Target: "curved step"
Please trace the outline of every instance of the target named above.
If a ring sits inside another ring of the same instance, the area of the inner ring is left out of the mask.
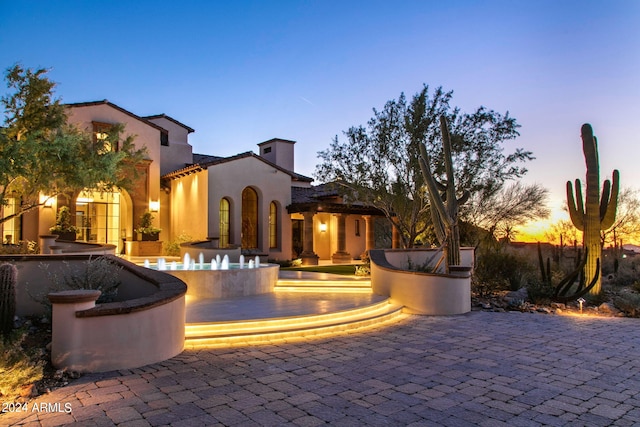
[[[274,289],[277,292],[332,292],[367,293],[371,293],[371,282],[369,279],[349,280],[331,280],[297,279],[279,279]]]
[[[360,308],[324,314],[258,320],[189,324],[185,325],[185,349],[224,347],[236,344],[251,344],[266,343],[275,340],[303,339],[312,336],[330,335],[341,332],[382,325],[403,317],[402,306],[391,303],[387,300]]]

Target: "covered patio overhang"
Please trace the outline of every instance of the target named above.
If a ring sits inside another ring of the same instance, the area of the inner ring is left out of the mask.
[[[322,213],[335,215],[337,219],[337,232],[335,236],[337,239],[337,251],[331,256],[333,263],[339,263],[351,261],[352,257],[350,253],[346,251],[346,217],[349,215],[360,215],[364,219],[365,225],[365,252],[374,248],[374,236],[373,217],[385,216],[382,211],[374,207],[362,205],[324,202],[319,202],[313,202],[293,203],[287,206],[287,210],[290,215],[295,214],[300,214],[303,218],[303,249],[300,255],[304,265],[317,265],[319,257],[314,251],[314,231],[313,220],[315,215]]]

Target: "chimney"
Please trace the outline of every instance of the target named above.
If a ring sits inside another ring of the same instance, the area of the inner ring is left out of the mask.
[[[279,166],[289,171],[294,171],[294,145],[297,141],[286,140],[284,139],[274,138],[258,144],[259,150],[259,155],[266,160]]]

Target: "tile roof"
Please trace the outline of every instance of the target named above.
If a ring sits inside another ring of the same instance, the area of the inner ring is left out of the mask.
[[[106,105],[119,111],[131,117],[163,132],[167,132],[167,130],[156,124],[121,107],[105,99],[104,100],[87,102],[76,103],[64,104],[64,106],[69,108],[86,107],[100,105]]]
[[[192,128],[182,123],[163,113],[161,114],[153,115],[149,116],[145,116],[142,118],[149,120],[160,118],[163,118],[172,122],[177,125],[182,127],[188,131],[188,133],[192,133],[196,131]]]
[[[287,170],[277,165],[250,151],[241,153],[228,157],[223,157],[200,154],[193,154],[194,163],[176,171],[166,174],[161,178],[167,178],[171,179],[206,169],[212,166],[237,160],[239,159],[253,157],[289,175],[296,181],[309,182],[313,182],[312,178]]]

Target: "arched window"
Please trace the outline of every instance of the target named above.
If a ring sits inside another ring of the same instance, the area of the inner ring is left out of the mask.
[[[219,248],[225,248],[229,246],[230,240],[230,204],[228,199],[224,198],[220,200],[219,216],[220,220],[219,225]]]
[[[270,205],[269,216],[269,248],[278,248],[278,229],[277,225],[278,215],[278,208],[276,202],[271,201]]]
[[[258,248],[258,196],[255,190],[247,186],[242,193],[242,249],[254,249]]]

